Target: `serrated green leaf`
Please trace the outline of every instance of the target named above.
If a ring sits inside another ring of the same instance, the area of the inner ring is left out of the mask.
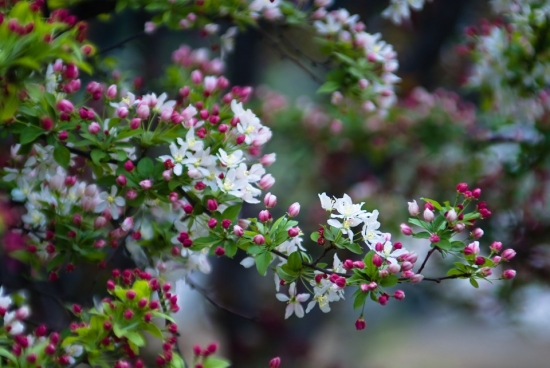
[[[291,270],[298,271],[302,268],[302,263],[301,258],[298,251],[295,252],[291,253],[287,262],[288,265]]]
[[[241,210],[242,206],[242,202],[235,205],[226,208],[222,214],[222,218],[224,219],[228,219],[232,221],[236,220]]]
[[[344,243],[344,247],[350,251],[357,254],[363,254],[363,250],[359,244],[355,243]]]
[[[424,231],[422,232],[421,232],[413,234],[414,239],[415,238],[426,239],[430,238],[431,234],[428,232]]]
[[[392,274],[393,275],[390,275],[381,279],[379,284],[383,287],[387,288],[395,286],[399,281],[397,276]]]
[[[431,231],[431,228],[429,224],[423,221],[419,220],[415,218],[410,218],[409,217],[408,222],[412,224],[423,228],[429,231]]]
[[[478,288],[479,288],[479,285],[476,279],[472,277],[468,280],[470,280],[470,283],[473,287]]]

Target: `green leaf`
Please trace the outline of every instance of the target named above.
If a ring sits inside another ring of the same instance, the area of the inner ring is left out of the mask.
[[[422,232],[421,232],[413,234],[414,239],[415,238],[426,239],[430,238],[431,234],[428,232],[424,231]]]
[[[322,93],[331,93],[339,89],[341,84],[335,81],[326,81],[317,91],[317,93],[321,94]]]
[[[193,250],[200,250],[204,248],[212,245],[217,242],[221,240],[217,235],[208,235],[210,236],[198,238],[193,240],[193,244],[191,248]]]
[[[99,149],[93,149],[90,154],[90,156],[92,160],[92,162],[96,164],[96,165],[100,165],[100,160],[107,156],[107,153]]]
[[[137,166],[137,170],[141,177],[147,177],[151,176],[153,172],[154,164],[152,160],[148,157],[144,157],[139,161]]]
[[[320,235],[318,231],[316,232],[311,233],[310,238],[313,242],[317,242],[320,237]]]
[[[409,217],[408,222],[412,224],[423,228],[429,231],[431,231],[430,225],[427,223],[423,221],[421,221],[415,218],[410,218]]]
[[[210,356],[203,360],[203,367],[206,368],[226,368],[230,366],[229,362],[223,359],[216,357]]]
[[[137,346],[142,347],[140,346],[145,346],[145,340],[143,336],[138,332],[134,331],[125,331],[125,335],[128,339],[130,341]]]
[[[448,251],[451,250],[451,244],[449,240],[447,239],[441,239],[438,243],[434,243],[431,245],[436,246],[441,249],[444,250]]]
[[[12,362],[16,362],[17,361],[17,357],[10,352],[6,349],[4,348],[0,348],[0,356],[2,356],[6,358],[10,361]]]
[[[344,247],[354,253],[358,254],[362,254],[363,252],[363,251],[360,245],[356,243],[346,243],[345,242]]]
[[[32,126],[28,126],[25,130],[21,132],[19,144],[25,144],[33,142],[40,136],[44,133],[44,130],[35,126],[30,125]]]
[[[396,285],[398,282],[399,281],[397,276],[395,275],[390,275],[381,279],[380,284],[383,287],[388,288]]]
[[[55,148],[54,147],[53,155],[56,162],[62,167],[66,169],[68,168],[70,161],[70,152],[67,147],[61,144],[57,144]]]
[[[261,253],[255,257],[256,266],[259,273],[263,276],[265,275],[268,267],[272,260],[271,252],[265,251]]]
[[[473,278],[470,278],[470,283],[473,287],[478,288],[479,288],[479,285],[475,278],[471,277]]]
[[[225,256],[230,257],[228,258],[233,258],[237,252],[238,249],[237,244],[235,241],[225,241],[223,246],[225,250]]]
[[[228,219],[232,221],[234,221],[238,216],[241,210],[242,206],[242,202],[235,205],[226,208],[222,214],[222,218],[224,219]]]
[[[353,304],[354,309],[358,309],[362,307],[364,304],[369,294],[369,292],[363,292],[359,289],[358,289],[360,292],[356,297],[354,301],[354,306]]]
[[[431,203],[434,207],[436,209],[441,211],[442,209],[442,207],[439,202],[436,201],[428,198],[421,198],[423,201]]]
[[[301,258],[299,254],[299,251],[297,251],[290,254],[290,255],[287,263],[290,269],[293,270],[297,271],[301,269],[302,267],[302,263]]]
[[[170,368],[185,368],[185,365],[183,360],[177,353],[173,353],[172,355],[172,359],[170,363]]]
[[[458,269],[454,268],[452,269],[451,269],[447,272],[446,276],[449,276],[460,275],[464,274],[464,272]]]

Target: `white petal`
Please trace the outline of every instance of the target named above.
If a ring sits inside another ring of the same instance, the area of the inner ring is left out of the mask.
[[[286,295],[281,293],[277,293],[276,296],[277,299],[282,302],[286,302],[289,301],[289,297]]]
[[[294,312],[294,305],[295,304],[291,303],[287,305],[285,313],[285,319],[288,319]],[[302,308],[302,312],[303,314],[303,310]]]
[[[305,293],[297,295],[296,300],[300,302],[304,302],[308,300],[310,296],[310,294]]]
[[[300,303],[296,303],[294,309],[294,311],[297,317],[302,318],[304,317],[304,310]]]

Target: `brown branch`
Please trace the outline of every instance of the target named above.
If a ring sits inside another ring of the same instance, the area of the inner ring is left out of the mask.
[[[282,58],[287,58],[293,62],[297,66],[305,72],[316,82],[321,84],[325,82],[303,64],[299,58],[289,52],[285,49],[280,41],[274,37],[268,32],[261,28],[255,28],[261,35],[269,39],[272,44],[279,52]]]
[[[96,55],[100,55],[106,53],[115,49],[124,47],[125,44],[146,34],[145,30],[143,30],[122,40],[108,47],[97,52]]]
[[[423,281],[429,281],[433,282],[438,283],[445,280],[455,279],[463,277],[469,278],[473,275],[469,273],[464,273],[462,274],[448,276],[436,278],[424,278]],[[411,280],[408,278],[399,278],[399,282],[407,281]]]
[[[437,247],[433,247],[427,254],[418,271],[416,272],[419,274],[420,274],[426,265],[428,260],[433,253],[437,250],[439,250],[439,248]]]
[[[331,242],[330,246],[324,249],[324,250],[321,255],[320,255],[310,264],[314,265],[317,265],[320,261],[320,260],[324,258],[330,250],[334,249],[334,244]]]
[[[258,321],[258,317],[250,317],[223,305],[218,302],[211,297],[209,291],[195,283],[190,277],[186,277],[186,281],[190,287],[198,292],[210,303],[217,308],[247,320],[254,321]]]

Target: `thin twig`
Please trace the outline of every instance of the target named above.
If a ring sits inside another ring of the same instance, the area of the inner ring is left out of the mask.
[[[334,246],[331,242],[331,244],[329,247],[325,248],[321,255],[320,255],[310,264],[314,265],[317,265],[326,255],[330,250],[334,249]]]
[[[198,292],[209,302],[214,306],[220,309],[237,316],[251,321],[258,321],[258,318],[245,315],[231,308],[226,307],[213,299],[209,294],[208,290],[200,286],[193,281],[190,277],[186,277],[186,281],[189,285],[192,288]]]
[[[100,55],[101,54],[106,53],[115,49],[123,47],[127,42],[129,42],[146,34],[145,30],[143,30],[122,40],[106,48],[99,51],[98,51],[96,55]]]
[[[442,281],[451,279],[455,279],[459,278],[464,277],[468,278],[472,276],[472,275],[468,273],[465,273],[461,274],[436,278],[424,278],[423,281],[429,281],[439,283]],[[400,281],[402,280],[401,278]]]
[[[421,273],[427,263],[428,260],[433,253],[437,250],[438,250],[438,247],[435,247],[431,249],[427,254],[418,271],[416,272],[419,274]]]
[[[288,52],[283,46],[281,42],[274,37],[268,32],[261,28],[256,28],[257,31],[263,36],[269,39],[274,47],[276,47],[280,54],[282,58],[286,57],[292,61],[296,65],[305,72],[315,81],[320,84],[324,84],[324,80],[320,78],[302,63],[300,59],[294,55]]]

